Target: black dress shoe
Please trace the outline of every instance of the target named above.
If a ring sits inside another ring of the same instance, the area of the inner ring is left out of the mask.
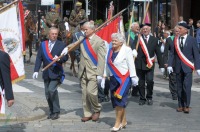
[[[144,105],[145,103],[145,101],[144,100],[140,100],[139,103],[139,105]]]
[[[109,96],[106,96],[104,101],[107,102],[111,101],[110,100]]]
[[[147,104],[149,105],[153,105],[153,100],[149,99],[151,100],[147,100]]]
[[[177,97],[172,97],[173,100],[177,100]]]
[[[132,95],[134,97],[139,97],[139,94],[137,93],[132,92],[131,96]]]
[[[58,119],[59,117],[59,113],[56,113],[52,115],[51,119],[54,120]]]
[[[104,101],[102,99],[98,99],[98,103],[102,103]]]
[[[48,115],[47,119],[51,119],[53,115],[54,114],[49,114],[51,115]]]

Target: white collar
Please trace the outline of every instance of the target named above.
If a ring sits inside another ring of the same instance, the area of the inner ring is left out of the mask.
[[[90,40],[91,40],[95,34],[93,34],[89,37],[87,38]]]
[[[54,44],[55,44],[56,41],[53,41],[49,40],[49,43]]]
[[[183,39],[186,39],[187,38],[187,34],[184,35],[184,36],[180,36],[180,38],[183,37]]]

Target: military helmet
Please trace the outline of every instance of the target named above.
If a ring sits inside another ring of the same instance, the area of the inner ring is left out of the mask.
[[[55,9],[56,6],[53,4],[51,6],[52,9]]]
[[[82,6],[82,3],[80,2],[76,2],[76,4],[74,5],[78,6]]]

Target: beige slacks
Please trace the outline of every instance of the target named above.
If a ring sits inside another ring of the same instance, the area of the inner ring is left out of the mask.
[[[99,112],[101,109],[101,105],[102,104],[98,103],[98,89],[97,82],[96,78],[92,79],[88,79],[86,74],[86,70],[82,75],[81,80],[82,96],[83,106],[84,117],[88,117],[92,116],[94,110],[94,112]]]

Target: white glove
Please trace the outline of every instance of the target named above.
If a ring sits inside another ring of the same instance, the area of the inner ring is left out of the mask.
[[[132,84],[132,86],[137,86],[138,84],[139,79],[138,78],[136,75],[135,77],[133,77],[131,78]]]
[[[62,55],[66,55],[68,52],[68,47],[67,47],[65,48],[64,48],[61,54]]]
[[[101,84],[101,88],[104,89],[105,87],[105,78],[102,78]]]
[[[33,80],[34,79],[38,78],[38,72],[34,72],[32,76]]]
[[[200,70],[196,70],[197,73],[200,77]]]
[[[167,67],[168,72],[169,74],[173,72],[173,68],[171,67]]]
[[[136,50],[134,49],[133,48],[132,53],[133,57],[137,57],[137,53],[138,54]]]
[[[163,74],[165,71],[165,69],[164,68],[160,68],[160,70]]]
[[[56,54],[53,59],[54,60],[58,58],[58,56]],[[56,60],[59,61],[61,59]]]
[[[101,76],[97,76],[97,81],[99,84],[102,80],[102,77]]]

